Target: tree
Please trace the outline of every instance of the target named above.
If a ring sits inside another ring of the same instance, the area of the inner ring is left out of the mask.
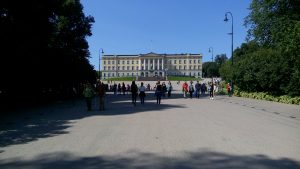
[[[244,82],[244,83],[238,85],[246,85],[247,79],[257,79],[256,83],[262,83],[254,85],[262,88],[257,90],[272,92],[273,93],[277,93],[295,95],[300,95],[300,33],[300,1],[296,0],[287,0],[283,1],[273,0],[253,0],[250,6],[250,13],[245,20],[245,25],[249,27],[247,39],[252,41],[249,41],[246,46],[242,45],[240,49],[235,50],[236,65],[233,70],[233,72],[239,72],[234,74],[237,83]],[[251,65],[261,66],[264,68],[255,70],[255,74],[250,73],[255,68]],[[266,63],[269,70],[274,70],[274,72],[268,72],[265,66],[259,63]],[[242,71],[247,76],[246,79],[240,76]],[[246,90],[256,90],[248,86]],[[266,78],[266,74],[271,77]],[[268,80],[267,84],[265,80]],[[281,87],[275,87],[276,85]]]
[[[218,68],[219,70],[218,66],[216,62],[205,62],[204,64],[203,62],[202,72],[203,70],[204,77],[205,77],[209,78],[213,76],[214,77],[219,77],[219,72]]]
[[[228,59],[226,55],[227,54],[219,54],[221,55],[216,55],[215,60],[215,61],[217,64],[219,68],[225,63]]]
[[[10,0],[4,0],[0,2],[0,45],[1,49],[0,66],[0,74],[1,80],[0,87],[0,91],[4,92],[6,97],[44,97],[44,94],[49,91],[54,91],[61,94],[66,92],[71,87],[88,80],[95,81],[96,75],[88,60],[89,57],[88,44],[85,37],[92,35],[91,30],[91,26],[94,21],[93,17],[84,15],[82,6],[79,0],[45,0],[41,1],[33,0],[24,1]],[[0,102],[2,97],[4,95],[0,95]],[[3,98],[2,100],[8,100],[7,98]]]

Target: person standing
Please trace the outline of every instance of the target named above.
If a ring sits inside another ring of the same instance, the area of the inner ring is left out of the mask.
[[[171,96],[172,86],[171,82],[169,81],[167,85],[168,98],[169,97]]]
[[[86,100],[87,108],[88,111],[91,111],[92,103],[92,98],[94,95],[94,91],[92,87],[91,83],[87,82],[83,91],[83,94]]]
[[[213,81],[210,86],[210,92],[209,90],[210,94],[210,99],[213,100],[214,98],[214,86]]]
[[[189,90],[191,100],[192,99],[194,91],[193,83],[194,82],[190,81]]]
[[[98,87],[99,97],[99,109],[100,111],[104,111],[104,98],[106,93],[104,83],[102,82],[103,83],[100,82]]]
[[[156,84],[156,88],[155,93],[157,101],[157,104],[160,104],[161,102],[161,96],[163,91],[162,90],[162,84],[161,86],[159,79]]]
[[[136,86],[135,81],[132,81],[131,87],[132,99],[132,103],[135,107],[136,105],[136,100],[138,89],[137,84]]]
[[[199,100],[201,86],[198,80],[195,85],[195,88],[196,92],[195,90],[196,94],[196,96]]]
[[[228,95],[230,98],[231,94],[231,86],[229,82],[226,87],[227,89]]]
[[[125,95],[126,89],[125,83],[123,81],[122,86],[122,91],[123,95]]]
[[[139,93],[140,91],[139,95],[141,103],[142,104],[144,104],[144,100],[146,95],[145,93],[146,89],[143,82],[141,82],[141,86],[139,88]]]
[[[186,95],[188,91],[188,86],[187,82],[184,82],[182,86],[183,97],[186,98]]]

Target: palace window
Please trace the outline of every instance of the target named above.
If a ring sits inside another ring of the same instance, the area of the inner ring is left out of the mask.
[[[174,64],[176,64],[177,60],[174,60]]]
[[[112,70],[115,70],[115,67],[113,65]]]
[[[106,61],[103,61],[104,64],[106,64]]]
[[[112,60],[112,64],[115,64],[114,60],[113,62]]]
[[[132,64],[134,64],[134,60],[132,60]]]
[[[184,60],[184,64],[186,64],[186,60]]]
[[[119,59],[117,63],[120,64],[120,63]]]
[[[179,60],[179,64],[181,64],[181,60]]]
[[[130,70],[130,68],[131,67],[127,66],[127,70]]]
[[[103,73],[103,76],[106,77],[106,73]]]
[[[125,66],[122,66],[122,70],[125,70]]]
[[[106,70],[106,66],[104,66],[103,70]]]
[[[110,61],[108,61],[108,64],[110,64]]]
[[[132,70],[134,70],[134,66],[132,66]]]
[[[108,70],[110,70],[110,66],[108,66]]]
[[[192,60],[189,60],[190,65],[192,62]]]
[[[194,64],[196,64],[196,60],[194,60]]]
[[[127,64],[129,64],[129,60],[127,60]]]
[[[122,61],[122,64],[125,64],[125,61]]]

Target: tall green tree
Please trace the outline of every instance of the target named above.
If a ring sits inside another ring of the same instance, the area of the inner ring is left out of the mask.
[[[88,80],[95,80],[96,74],[88,60],[89,57],[88,44],[85,37],[92,35],[91,30],[91,26],[94,21],[93,17],[84,15],[82,6],[79,0],[45,0],[41,1],[35,0],[20,1],[16,0],[2,0],[0,3],[0,51],[1,55],[0,60],[0,75],[1,79],[0,88],[1,92],[0,99],[4,97],[23,96],[39,96],[48,91],[55,91],[55,93],[63,93],[73,86]]]
[[[253,0],[250,6],[250,12],[245,21],[245,25],[249,28],[248,33],[248,42],[242,45],[234,51],[235,62],[233,67],[226,63],[221,69],[221,76],[225,75],[227,72],[227,78],[232,77],[240,89],[251,91],[265,91],[276,94],[300,95],[300,29],[300,1],[296,0]]]
[[[220,68],[228,59],[226,55],[227,54],[219,54],[221,55],[216,55],[215,59],[214,59],[218,66]]]

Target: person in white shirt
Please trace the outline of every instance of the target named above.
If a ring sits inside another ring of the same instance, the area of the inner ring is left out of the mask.
[[[146,89],[146,87],[145,87],[143,82],[141,82],[141,86],[139,88],[139,95],[141,103],[142,104],[144,104],[144,100],[146,95],[145,93]]]

